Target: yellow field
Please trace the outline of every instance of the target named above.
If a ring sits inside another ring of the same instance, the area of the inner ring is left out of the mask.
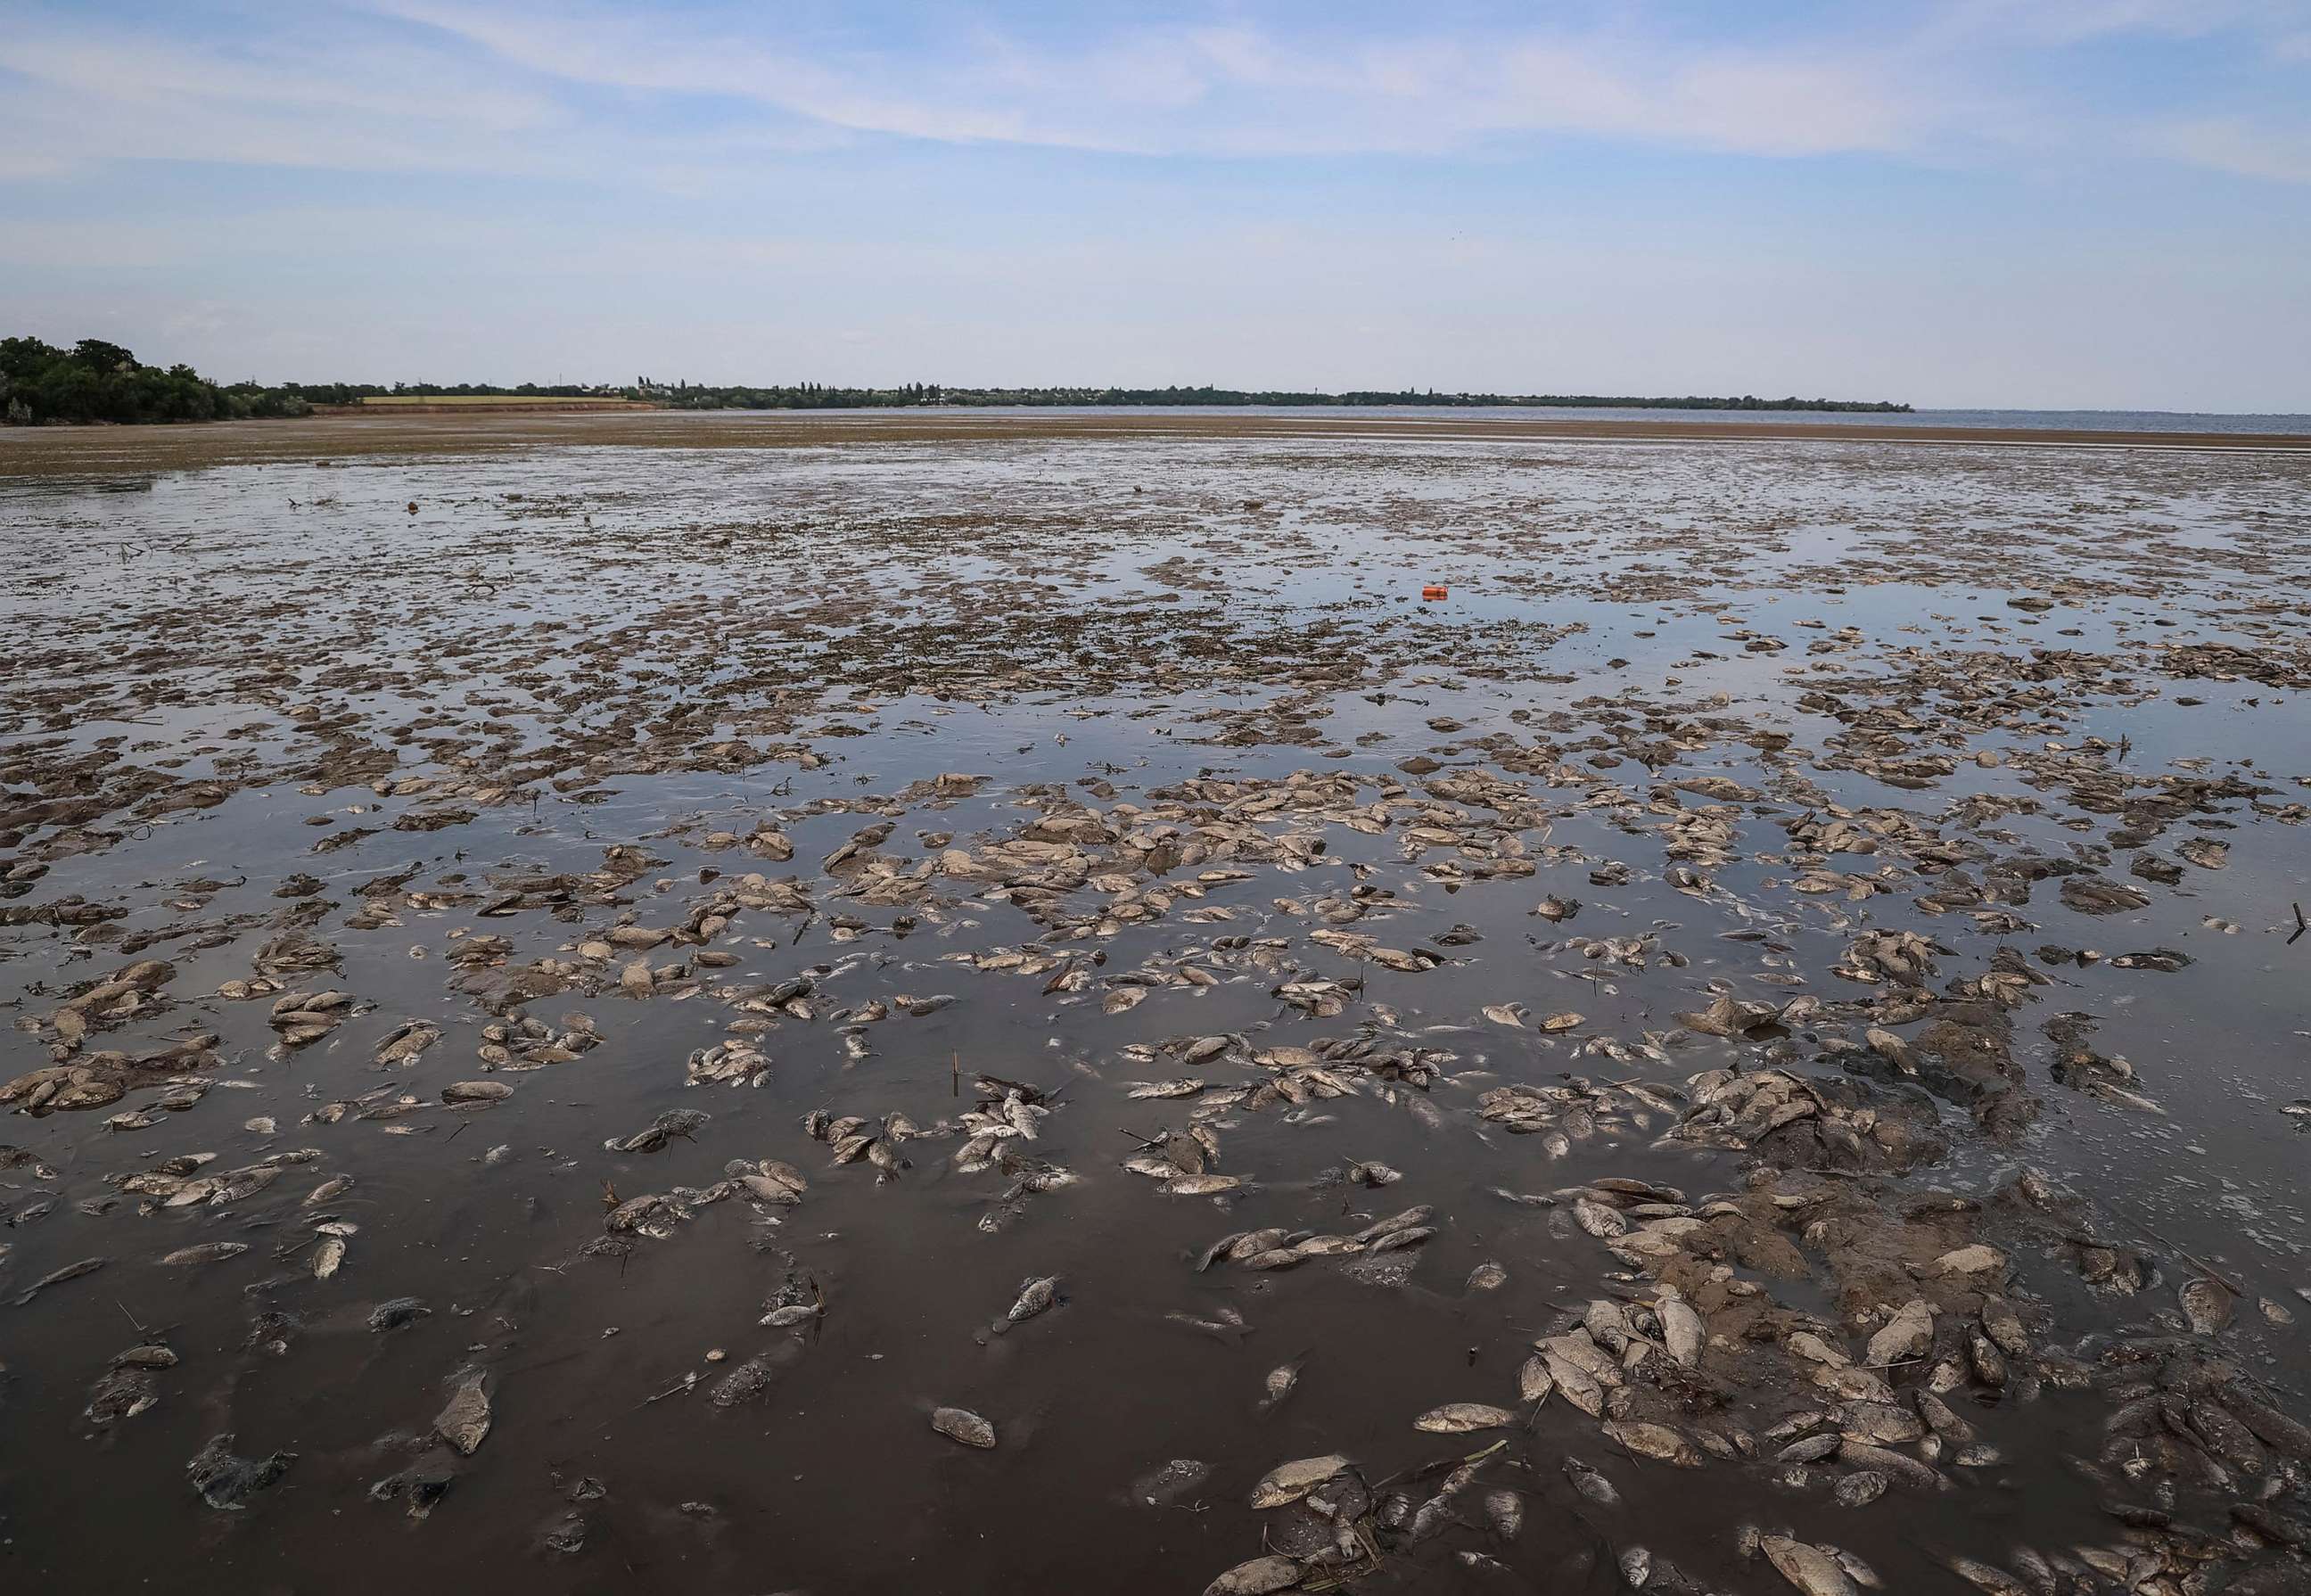
[[[475,395],[399,395],[366,397],[358,401],[363,407],[457,406],[497,406],[597,405],[617,401],[617,396]]]

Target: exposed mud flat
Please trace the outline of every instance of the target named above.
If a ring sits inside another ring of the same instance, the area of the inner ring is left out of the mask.
[[[1225,429],[1100,433],[1053,426],[784,434],[778,449],[604,448],[585,430],[435,453],[420,423],[387,447],[246,461],[230,437],[98,440],[0,483],[10,552],[0,711],[0,1568],[83,1589],[387,1589],[422,1576],[592,1591],[1693,1591],[2279,1592],[2306,1589],[2305,1148],[2311,781],[2311,458],[2257,454]]]

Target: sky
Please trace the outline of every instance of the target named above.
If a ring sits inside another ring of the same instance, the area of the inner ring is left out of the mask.
[[[1887,397],[1934,406],[2311,412],[2311,0],[1626,0],[1536,4],[1112,4],[516,0],[0,0],[0,332],[104,339],[227,379],[1090,384]]]

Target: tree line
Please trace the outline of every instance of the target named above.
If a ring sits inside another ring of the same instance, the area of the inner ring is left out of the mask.
[[[66,350],[30,336],[0,338],[0,418],[12,424],[191,422],[309,414],[310,406],[292,391],[249,383],[223,387],[199,376],[190,366],[180,363],[163,369],[140,363],[128,349],[100,339],[82,339]]]
[[[187,422],[310,414],[314,406],[342,406],[382,397],[624,398],[685,410],[874,408],[920,406],[1337,406],[1544,407],[1909,413],[1908,404],[1820,398],[1689,396],[1512,395],[1414,389],[1348,391],[1239,390],[1207,386],[958,388],[919,381],[885,388],[833,386],[810,381],[764,387],[657,381],[641,376],[628,385],[370,383],[215,384],[181,362],[164,369],[142,364],[128,349],[102,340],[84,338],[65,350],[27,336],[0,338],[0,416],[11,424]]]

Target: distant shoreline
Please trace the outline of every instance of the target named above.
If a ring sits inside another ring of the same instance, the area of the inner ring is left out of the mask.
[[[1745,396],[1498,395],[1465,392],[1351,390],[1335,394],[1321,391],[1089,388],[963,388],[916,384],[895,389],[833,388],[813,384],[781,387],[650,384],[607,391],[504,389],[479,384],[437,388],[430,385],[332,402],[301,389],[318,414],[483,410],[496,413],[644,407],[684,411],[805,411],[864,409],[1171,409],[1376,408],[1679,411],[1748,414],[1914,414],[1909,403]]]
[[[1047,386],[970,388],[916,380],[885,388],[837,386],[811,381],[769,385],[672,383],[639,375],[631,383],[554,384],[303,382],[219,384],[182,363],[161,368],[144,363],[122,344],[86,337],[65,348],[32,336],[0,336],[0,425],[166,424],[240,419],[278,420],[382,411],[442,413],[638,409],[776,411],[1000,408],[1386,408],[1673,411],[1724,413],[1910,414],[1909,404],[1796,397],[1540,395],[1415,390],[1238,390],[1210,386],[1147,388]]]

